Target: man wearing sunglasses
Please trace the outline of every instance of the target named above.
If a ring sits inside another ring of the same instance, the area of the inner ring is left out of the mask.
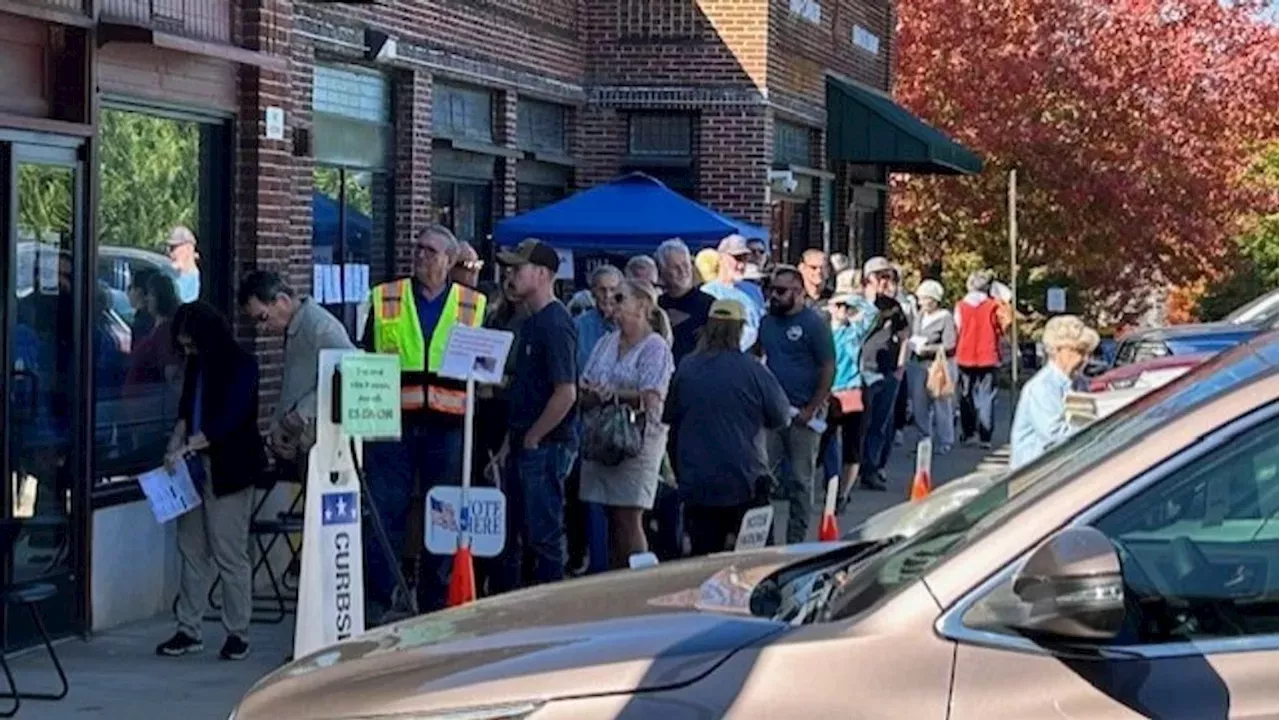
[[[485,318],[486,298],[480,291],[450,279],[460,254],[460,244],[449,228],[431,223],[414,237],[414,275],[378,285],[371,292],[370,315],[360,346],[372,352],[399,355],[401,370],[402,438],[397,442],[372,442],[364,444],[369,490],[396,557],[403,556],[416,477],[425,493],[438,484],[460,485],[463,423],[466,402],[465,383],[440,376],[450,331],[456,325],[479,327]],[[366,596],[371,620],[390,608],[398,577],[383,551],[371,539],[366,541]],[[422,552],[417,593],[420,611],[428,612],[445,607],[452,559]]]

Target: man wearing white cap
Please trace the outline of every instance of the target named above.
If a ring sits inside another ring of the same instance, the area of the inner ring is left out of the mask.
[[[200,293],[200,273],[198,265],[199,255],[197,249],[197,241],[191,230],[184,226],[178,226],[173,228],[167,241],[168,255],[174,269],[178,272],[177,285],[180,299],[184,304],[198,300]]]
[[[874,323],[862,343],[861,368],[863,385],[864,421],[863,442],[859,472],[859,484],[867,489],[885,490],[885,479],[882,471],[892,444],[894,407],[902,380],[905,349],[903,342],[910,324],[902,307],[894,298],[897,290],[898,276],[896,269],[886,258],[878,256],[869,259],[863,267],[863,289],[865,299],[877,309]]]
[[[733,234],[723,239],[718,246],[719,259],[717,279],[703,285],[702,290],[716,299],[738,301],[746,311],[746,319],[741,338],[742,350],[746,352],[756,345],[760,320],[764,311],[762,294],[758,297],[748,291],[743,280],[752,253],[743,236]]]

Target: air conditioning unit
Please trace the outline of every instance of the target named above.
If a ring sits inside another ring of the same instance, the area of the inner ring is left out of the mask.
[[[794,172],[790,170],[770,170],[768,173],[768,180],[772,190],[788,194],[795,192],[800,183],[796,180]]]

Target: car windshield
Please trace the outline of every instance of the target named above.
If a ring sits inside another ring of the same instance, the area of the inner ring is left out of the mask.
[[[888,547],[850,572],[840,588],[832,594],[824,617],[832,620],[856,615],[923,575],[932,566],[1091,467],[1136,442],[1155,429],[1216,398],[1268,374],[1275,374],[1280,355],[1274,333],[1269,339],[1220,355],[1075,434],[1030,464],[1004,477],[970,502],[933,522],[912,538]]]

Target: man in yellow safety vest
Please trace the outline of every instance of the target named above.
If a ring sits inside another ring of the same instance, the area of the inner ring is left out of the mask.
[[[446,227],[434,223],[421,231],[413,242],[413,275],[378,285],[371,292],[369,317],[361,344],[367,351],[399,355],[401,368],[402,439],[398,442],[366,443],[365,453],[369,490],[397,559],[403,553],[416,476],[424,492],[439,484],[460,484],[463,421],[465,410],[465,383],[438,376],[451,329],[456,325],[480,326],[485,314],[486,298],[480,292],[448,279],[459,253],[459,242]],[[365,537],[366,616],[373,625],[391,608],[397,578],[385,555],[372,536]],[[420,611],[427,612],[444,607],[452,559],[422,552],[417,593]]]

